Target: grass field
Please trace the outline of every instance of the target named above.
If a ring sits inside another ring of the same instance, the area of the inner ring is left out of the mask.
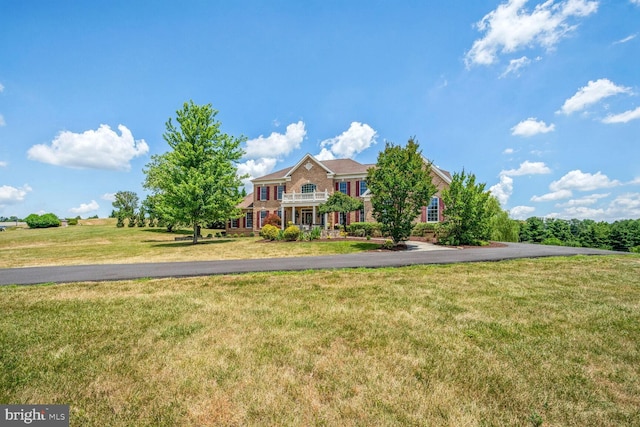
[[[0,233],[0,268],[38,266],[155,262],[188,261],[306,256],[350,253],[373,249],[379,247],[379,243],[338,239],[333,241],[272,243],[262,242],[260,237],[226,238],[217,238],[201,240],[196,246],[189,241],[175,241],[175,237],[189,235],[191,230],[182,230],[172,233],[167,233],[165,228],[135,227],[116,228],[116,219],[82,220],[82,225],[44,229],[13,229]],[[215,230],[202,229],[202,235],[215,234]]]
[[[640,256],[621,256],[560,258],[390,269],[288,273],[0,288],[0,403],[70,403],[72,426],[336,425],[533,426],[640,426]]]

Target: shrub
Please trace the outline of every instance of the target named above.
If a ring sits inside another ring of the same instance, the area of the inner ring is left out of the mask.
[[[285,229],[283,234],[283,238],[288,241],[293,241],[297,240],[300,235],[300,230],[298,226],[294,225],[291,225]]]
[[[321,231],[320,227],[314,227],[310,232],[310,240],[313,240],[320,239],[321,235]]]
[[[394,248],[394,244],[392,240],[388,239],[382,244],[382,248],[385,249],[389,250]]]
[[[564,246],[564,243],[559,239],[555,237],[550,237],[552,238],[547,238],[542,241],[541,243],[544,245]]]
[[[281,219],[277,214],[273,213],[271,214],[270,214],[265,218],[264,225],[272,225],[278,227],[280,227],[282,223],[281,224]]]
[[[61,225],[61,221],[59,219],[55,214],[51,213],[47,213],[42,215],[34,214],[30,215],[24,220],[30,228],[41,228],[58,227]]]
[[[347,230],[349,234],[354,236],[361,237],[376,235],[380,235],[380,229],[381,225],[380,223],[358,222],[354,222],[347,226]]]
[[[636,247],[631,247],[629,250],[630,252],[635,253],[640,253],[640,246],[634,246]]]
[[[417,222],[413,227],[411,233],[412,236],[421,237],[425,237],[430,234],[435,234],[436,228],[436,223]]]
[[[272,240],[277,240],[279,235],[280,230],[276,226],[269,224],[265,224],[262,228],[260,232],[260,236],[264,239],[274,241]]]
[[[67,223],[69,226],[73,226],[78,224],[78,218],[69,218],[67,219]]]

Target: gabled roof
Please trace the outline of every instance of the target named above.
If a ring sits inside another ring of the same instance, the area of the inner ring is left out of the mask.
[[[322,162],[318,160],[313,156],[307,153],[297,164],[293,166],[285,176],[289,176],[304,163],[307,161],[313,160],[313,161],[321,166],[329,174],[334,173],[334,172],[325,166]]]
[[[307,161],[311,160],[320,165],[328,174],[341,175],[366,174],[369,168],[375,166],[374,164],[362,164],[352,159],[339,159],[319,161],[314,156],[307,154],[294,166],[276,171],[264,176],[253,179],[252,182],[260,181],[269,181],[286,179],[288,177],[296,170]]]
[[[320,161],[310,154],[306,154],[298,163],[292,167],[288,167],[271,173],[267,175],[253,179],[252,182],[263,182],[285,180],[296,170],[307,161],[311,160],[318,164],[329,174],[334,175],[366,175],[369,168],[375,167],[375,164],[362,164],[352,159],[337,159]],[[448,171],[441,169],[435,165],[428,159],[423,157],[424,162],[431,165],[432,170],[447,183],[450,184],[452,179],[451,175]]]

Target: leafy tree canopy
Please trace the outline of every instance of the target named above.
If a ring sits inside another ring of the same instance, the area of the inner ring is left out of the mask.
[[[454,173],[450,186],[443,191],[444,212],[444,221],[443,226],[448,234],[441,240],[445,243],[455,245],[478,245],[482,241],[489,239],[491,232],[489,222],[493,213],[491,208],[493,204],[490,201],[490,193],[485,190],[486,183],[476,183],[476,178],[474,174],[467,174],[464,170],[459,173]]]
[[[359,199],[349,196],[339,191],[335,191],[327,200],[327,201],[319,206],[319,213],[322,214],[334,212],[337,212],[345,214],[362,209],[363,205],[363,201]],[[345,222],[344,227],[346,232],[346,224]]]
[[[131,217],[134,213],[138,207],[138,203],[139,199],[136,193],[131,191],[118,191],[115,195],[115,199],[112,203],[113,207],[117,210],[115,213],[117,217]]]
[[[200,106],[190,102],[184,104],[182,109],[177,111],[176,124],[170,118],[166,123],[166,131],[163,136],[172,150],[163,154],[153,156],[145,171],[146,177],[144,187],[152,191],[152,197],[146,205],[165,223],[176,224],[189,224],[193,229],[193,243],[197,243],[199,226],[210,222],[223,221],[240,214],[236,206],[243,200],[240,190],[241,178],[237,174],[237,163],[244,153],[239,145],[247,139],[243,137],[236,138],[220,131],[221,123],[215,118],[218,112],[209,104]]]
[[[391,237],[396,245],[410,236],[413,223],[421,212],[422,206],[426,206],[436,191],[431,179],[431,166],[423,157],[417,141],[411,137],[404,147],[387,142],[384,150],[378,156],[376,167],[369,169],[367,179],[367,184],[372,196],[371,200],[374,218],[381,224],[381,231]]]

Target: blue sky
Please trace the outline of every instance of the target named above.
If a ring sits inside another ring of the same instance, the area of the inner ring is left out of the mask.
[[[447,171],[469,171],[488,186],[514,218],[537,216],[607,220],[640,218],[640,0],[453,0],[445,1],[183,1],[179,2],[107,1],[3,1],[0,16],[0,216],[52,212],[61,217],[109,216],[113,194],[121,190],[135,191],[144,199],[143,169],[153,155],[169,150],[162,137],[166,122],[187,101],[212,104],[226,133],[248,137],[240,170],[258,176],[296,163],[306,152],[324,159],[350,157],[363,163],[374,163],[386,140],[400,145],[415,135],[426,157]]]

